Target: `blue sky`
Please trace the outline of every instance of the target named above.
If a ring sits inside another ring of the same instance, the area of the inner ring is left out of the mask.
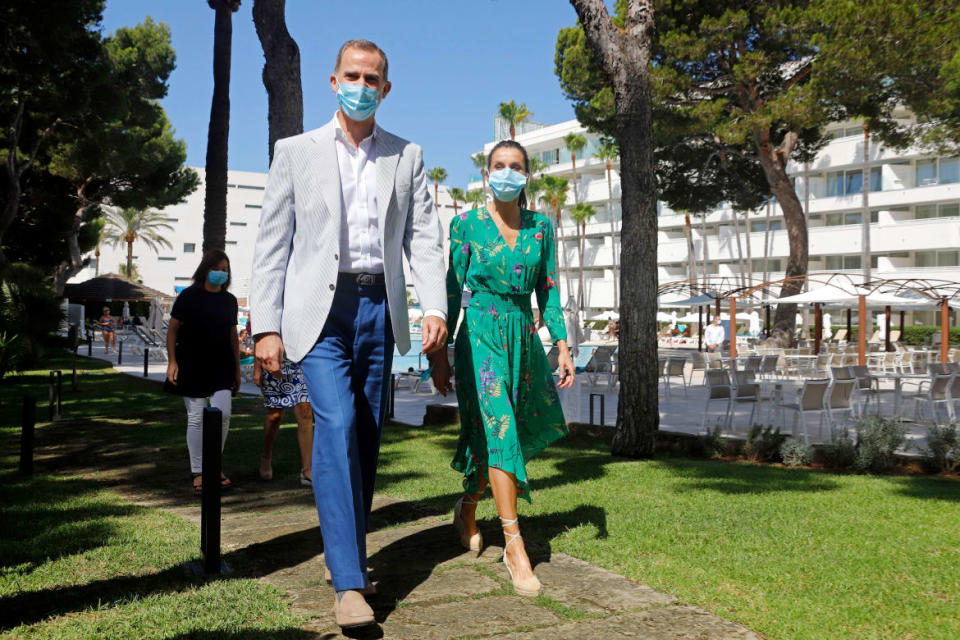
[[[449,172],[448,185],[465,187],[474,170],[468,156],[492,138],[494,115],[500,101],[525,102],[537,121],[554,123],[574,118],[572,107],[562,94],[552,67],[557,31],[577,21],[572,5],[562,0],[440,0],[352,0],[344,3],[319,0],[287,0],[287,25],[301,50],[301,74],[304,92],[304,129],[316,128],[330,119],[337,105],[327,82],[340,43],[359,36],[375,41],[388,53],[393,90],[378,112],[377,121],[386,129],[422,145],[426,167],[441,166]],[[103,25],[105,33],[142,21],[148,14],[170,26],[178,63],[170,81],[170,92],[162,102],[178,134],[188,142],[188,165],[203,166],[212,87],[212,53],[214,14],[203,0],[108,0]],[[264,57],[252,23],[252,0],[243,0],[240,11],[234,14],[229,155],[230,169],[266,172],[267,166],[267,97],[260,78]]]

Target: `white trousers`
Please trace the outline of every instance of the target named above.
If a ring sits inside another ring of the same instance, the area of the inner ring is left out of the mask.
[[[203,410],[207,405],[207,398],[197,398],[183,397],[187,413],[187,443],[190,457],[191,473],[202,473],[202,432]],[[222,415],[221,453],[227,436],[231,414],[232,400],[231,390],[221,390],[214,393],[209,399],[211,406],[221,410]]]

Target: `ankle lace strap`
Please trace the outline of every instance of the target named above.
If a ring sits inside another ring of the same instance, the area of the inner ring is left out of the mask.
[[[461,504],[474,505],[479,504],[479,500],[475,500],[470,497],[470,494],[465,494],[461,499]]]
[[[507,541],[504,548],[504,552],[508,548],[510,544],[521,537],[520,533],[511,533],[504,530],[503,533]],[[502,527],[504,528],[518,523],[519,518],[508,519],[506,518],[500,517]]]

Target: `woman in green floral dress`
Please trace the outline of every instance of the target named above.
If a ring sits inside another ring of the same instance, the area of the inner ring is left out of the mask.
[[[448,328],[451,336],[458,320],[464,286],[469,290],[469,300],[456,342],[455,354],[456,390],[461,416],[460,438],[452,467],[464,474],[465,495],[456,503],[454,523],[460,533],[462,545],[476,551],[483,545],[473,514],[489,480],[506,539],[504,560],[518,593],[531,596],[540,592],[540,584],[533,572],[519,534],[516,505],[518,495],[530,502],[526,462],[568,432],[554,380],[536,328],[531,306],[531,292],[536,294],[538,307],[559,351],[560,388],[572,387],[575,369],[566,344],[565,326],[556,285],[553,227],[546,217],[524,208],[528,163],[526,151],[515,141],[502,141],[488,155],[489,183],[495,197],[489,205],[454,216],[450,229],[451,262],[448,274]],[[432,358],[434,383],[445,392],[451,373],[445,357]]]

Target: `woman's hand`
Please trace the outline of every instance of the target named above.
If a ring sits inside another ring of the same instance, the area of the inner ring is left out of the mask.
[[[447,351],[443,350],[430,359],[431,365],[431,378],[436,389],[441,395],[446,396],[449,389],[451,388],[450,381],[452,374],[451,368],[447,359],[446,352]]]
[[[558,359],[558,369],[561,379],[557,386],[560,389],[568,389],[572,388],[575,378],[575,369],[571,355],[565,341],[558,341],[557,345],[560,351]]]
[[[166,375],[167,380],[172,384],[177,385],[178,367],[176,361],[169,361],[168,363]]]

